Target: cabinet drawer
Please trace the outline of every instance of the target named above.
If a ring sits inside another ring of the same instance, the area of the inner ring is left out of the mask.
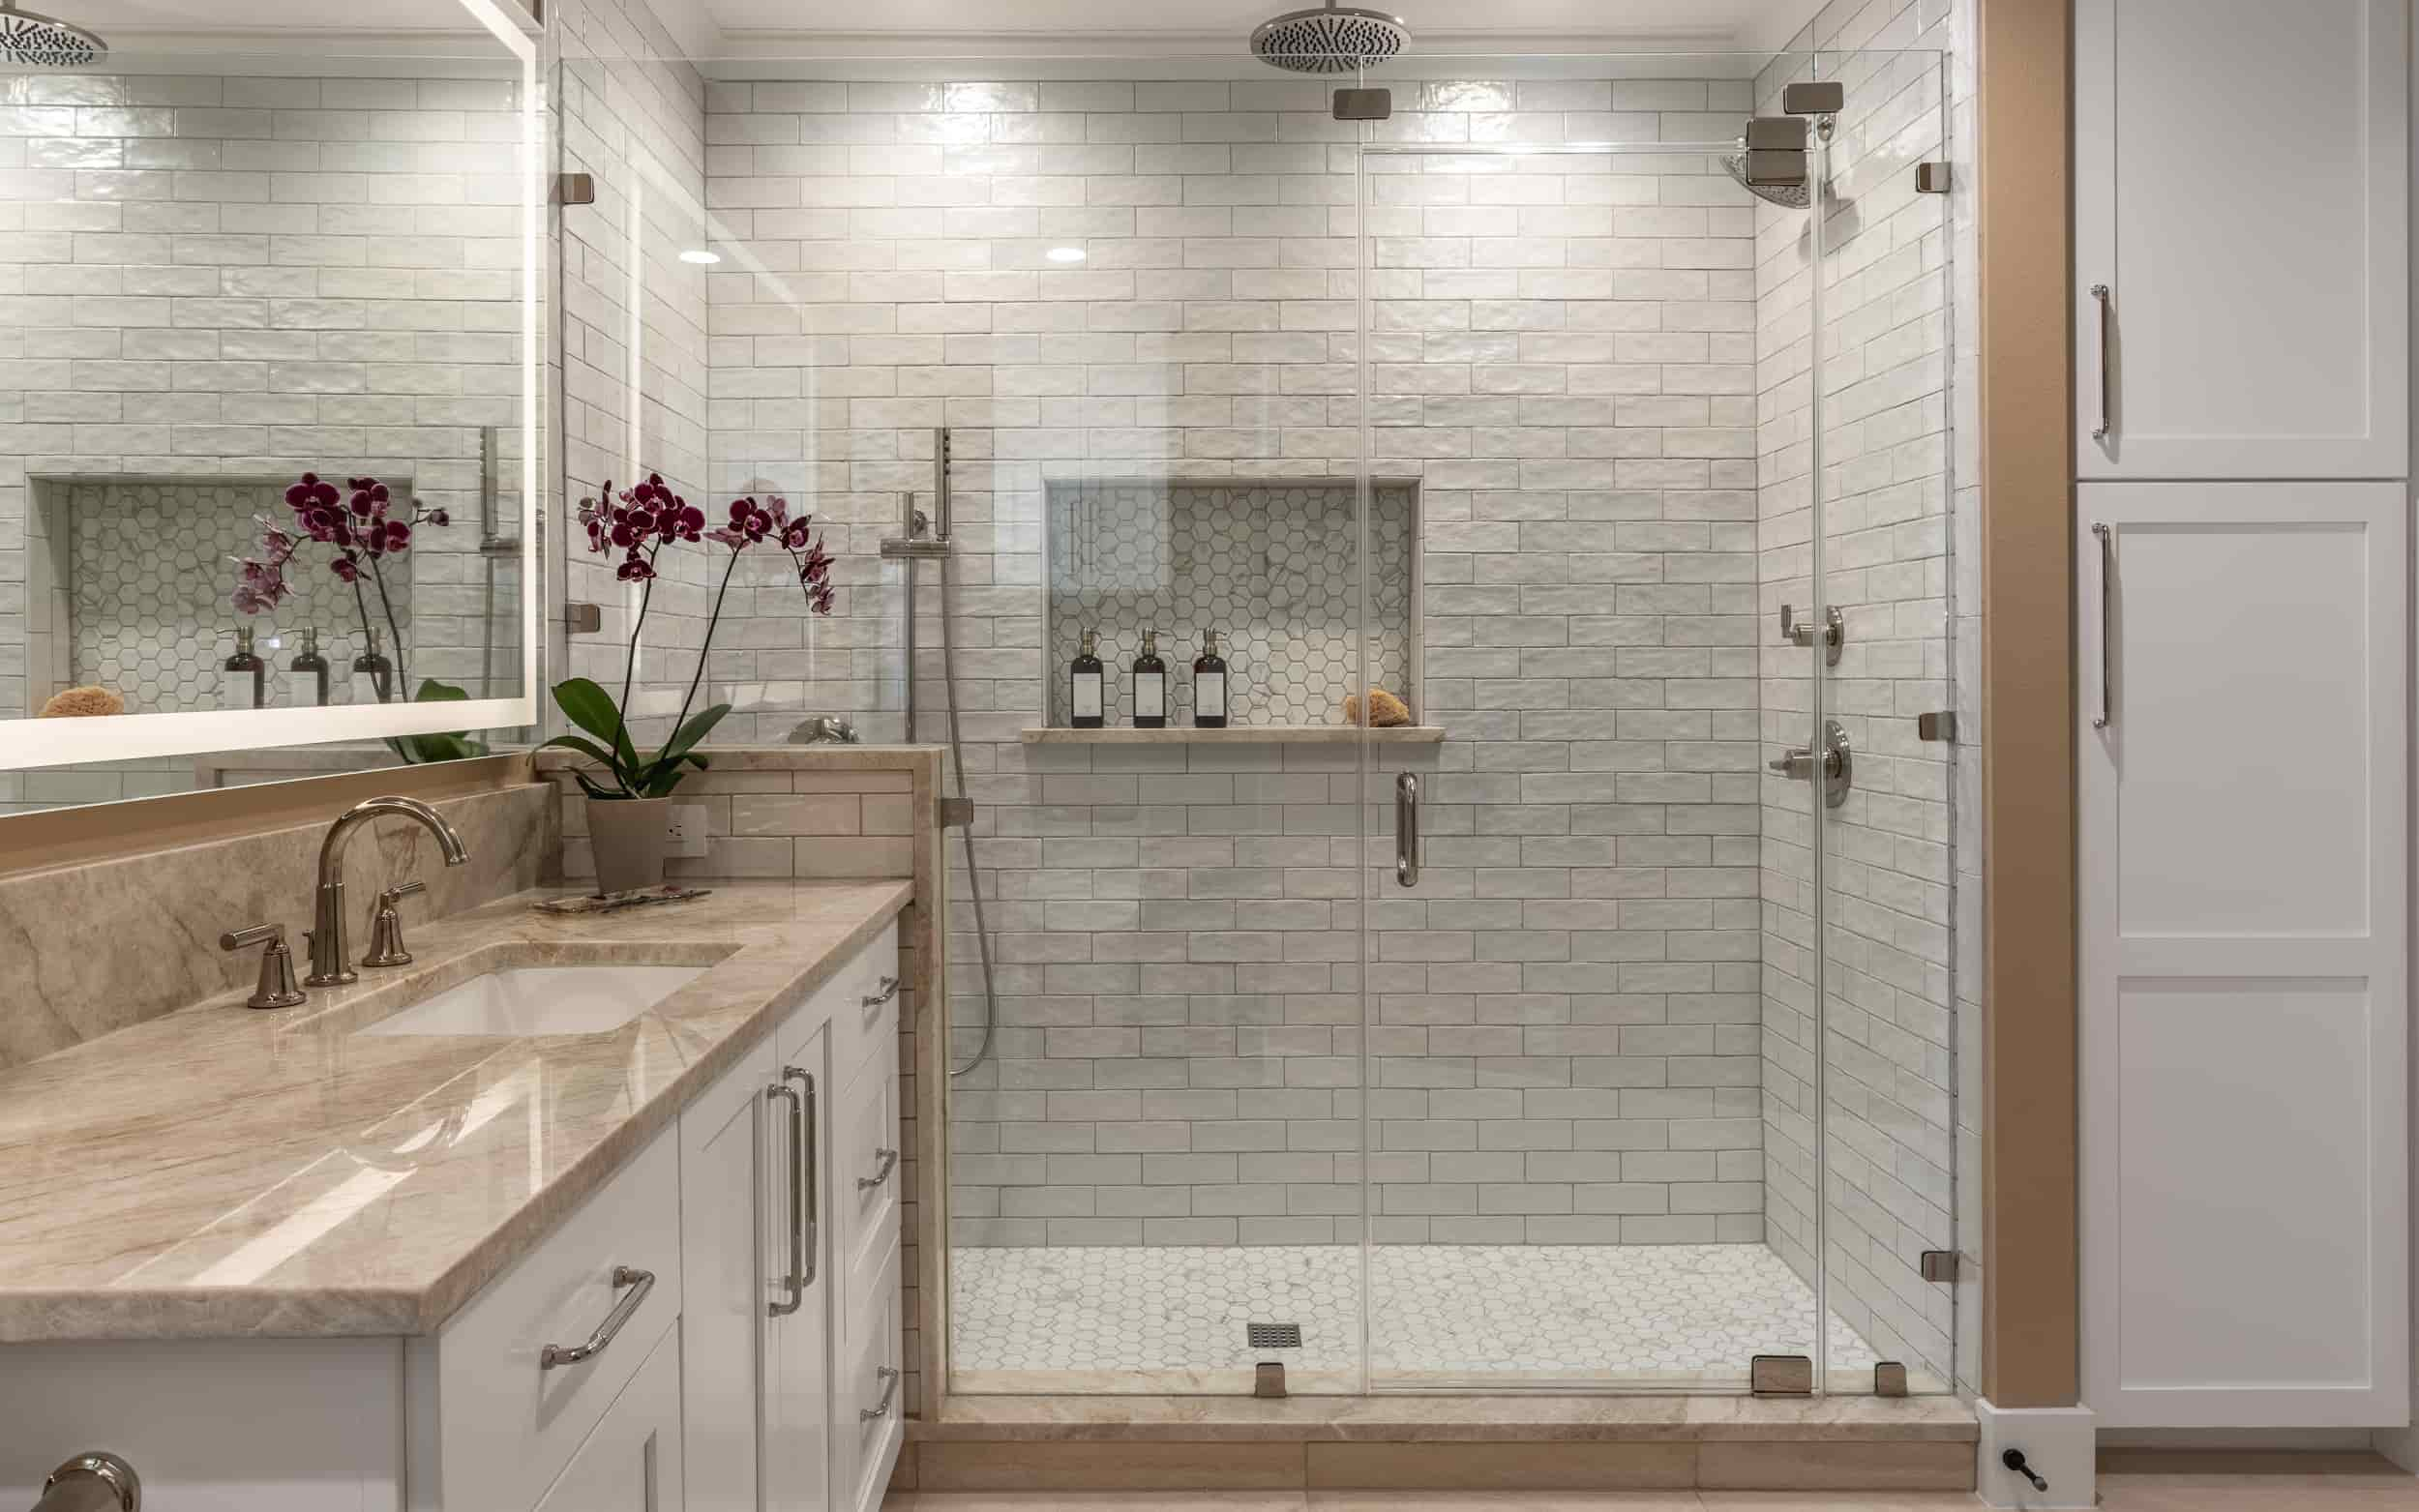
[[[834,1512],[873,1512],[881,1506],[902,1437],[905,1412],[900,1283],[901,1248],[894,1242],[880,1259],[869,1292],[843,1303],[851,1318],[841,1339],[838,1377],[833,1389]]]
[[[788,1056],[824,1022],[829,1023],[831,1064],[836,1074],[846,1077],[864,1054],[866,1046],[885,1021],[895,1029],[898,992],[884,990],[884,981],[900,976],[897,925],[895,919],[791,1015],[777,1036],[782,1054]]]
[[[868,1272],[897,1236],[902,1187],[906,1181],[899,1116],[898,1044],[894,1033],[870,1046],[863,1061],[840,1089],[834,1112],[835,1180],[832,1207],[836,1220],[835,1248],[844,1307],[852,1307],[861,1288],[869,1283]]]
[[[579,1449],[535,1512],[681,1512],[684,1507],[684,1451],[681,1428],[681,1376],[677,1336],[669,1333],[657,1343],[621,1394]]]
[[[433,1339],[414,1341],[406,1352],[407,1417],[412,1419],[411,1506],[448,1510],[533,1506],[677,1319],[682,1291],[678,1214],[679,1145],[677,1128],[666,1129],[533,1250],[490,1284]],[[547,1346],[581,1346],[601,1333],[623,1306],[619,1329],[588,1358],[545,1369],[540,1356]],[[652,1282],[614,1286],[617,1266],[651,1276]]]

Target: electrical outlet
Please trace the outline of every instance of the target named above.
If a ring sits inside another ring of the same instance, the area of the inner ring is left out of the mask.
[[[707,854],[707,811],[704,805],[684,805],[674,804],[668,811],[666,854],[668,858],[704,858]]]

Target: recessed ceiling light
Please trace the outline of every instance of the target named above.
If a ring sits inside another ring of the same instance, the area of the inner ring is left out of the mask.
[[[720,254],[708,250],[684,250],[679,254],[679,259],[690,264],[706,265],[717,264],[723,260]]]
[[[1067,263],[1083,261],[1089,256],[1085,249],[1073,247],[1057,247],[1049,250],[1046,254],[1048,259],[1055,262]]]

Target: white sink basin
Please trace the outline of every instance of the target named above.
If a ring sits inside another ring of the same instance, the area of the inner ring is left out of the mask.
[[[706,970],[705,965],[570,965],[504,968],[463,982],[357,1032],[370,1035],[523,1036],[601,1033],[619,1028]]]

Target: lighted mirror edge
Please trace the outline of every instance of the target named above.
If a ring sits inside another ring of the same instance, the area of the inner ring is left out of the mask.
[[[544,585],[538,575],[541,346],[538,303],[545,232],[544,118],[538,84],[539,40],[526,14],[495,0],[457,0],[519,61],[524,154],[523,223],[521,568],[522,692],[515,697],[440,702],[134,714],[93,719],[30,719],[0,721],[0,771],[64,766],[87,761],[213,754],[408,735],[528,726],[536,724]]]

